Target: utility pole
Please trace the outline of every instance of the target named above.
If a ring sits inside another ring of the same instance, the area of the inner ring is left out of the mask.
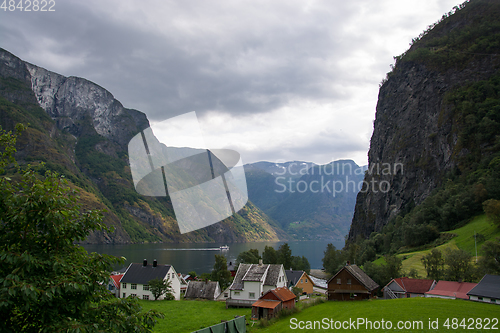
[[[476,262],[477,265],[477,244],[476,233],[474,230],[475,245]]]

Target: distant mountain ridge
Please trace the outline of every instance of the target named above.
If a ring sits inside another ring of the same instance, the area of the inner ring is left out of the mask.
[[[108,91],[94,83],[82,78],[63,76],[23,61],[6,50],[0,49],[0,124],[4,130],[12,130],[17,122],[31,124],[18,141],[16,158],[21,162],[36,165],[44,161],[47,168],[65,175],[72,185],[79,189],[82,203],[86,209],[106,209],[105,223],[114,226],[115,230],[112,234],[100,233],[90,234],[86,242],[93,243],[171,242],[224,242],[275,241],[286,239],[286,235],[278,225],[250,202],[241,211],[229,218],[206,228],[185,234],[180,234],[169,197],[148,197],[139,195],[134,188],[128,163],[127,146],[132,137],[149,126],[149,122],[145,114],[139,111],[125,108]]]
[[[294,161],[281,163],[261,162],[244,165],[245,169],[249,198],[253,202],[268,215],[278,222],[285,231],[296,239],[326,239],[343,240],[349,229],[353,214],[357,193],[361,187],[366,167],[360,167],[354,162],[350,160],[340,160],[324,165],[301,161]]]

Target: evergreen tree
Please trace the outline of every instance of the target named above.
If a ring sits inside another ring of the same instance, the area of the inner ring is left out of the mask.
[[[289,243],[285,243],[281,245],[280,246],[277,251],[278,263],[279,264],[283,264],[283,265],[286,271],[292,267],[292,252],[288,244]]]
[[[266,264],[277,264],[278,262],[278,258],[276,250],[273,247],[269,246],[265,246],[265,248],[262,254],[263,263]]]
[[[211,277],[213,281],[218,281],[221,288],[223,290],[227,288],[230,285],[232,276],[230,272],[227,268],[227,262],[226,258],[222,255],[217,255],[216,253],[215,257],[215,261]]]

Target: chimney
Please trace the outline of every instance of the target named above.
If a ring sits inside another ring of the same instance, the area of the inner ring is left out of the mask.
[[[143,262],[143,266],[146,267],[147,265],[147,259],[144,259]]]
[[[263,264],[263,260],[261,259],[259,259],[259,266],[262,266]]]
[[[157,261],[155,258],[153,262],[153,267],[157,267]]]

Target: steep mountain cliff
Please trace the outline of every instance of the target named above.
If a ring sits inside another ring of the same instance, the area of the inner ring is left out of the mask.
[[[369,169],[364,180],[374,185],[358,194],[348,241],[354,242],[358,237],[367,238],[374,232],[380,232],[387,226],[385,243],[400,241],[399,245],[418,244],[411,240],[422,236],[424,243],[432,239],[436,231],[448,230],[461,221],[481,212],[484,200],[498,197],[498,161],[500,125],[500,1],[474,0],[456,7],[414,41],[409,50],[399,57],[395,57],[396,65],[381,84],[369,154]]]
[[[121,243],[151,241],[170,242],[234,242],[271,240],[276,241],[284,237],[283,231],[270,219],[250,202],[240,212],[225,220],[203,229],[185,234],[180,234],[169,197],[147,197],[139,195],[134,188],[128,163],[127,146],[133,136],[150,125],[145,115],[139,111],[125,108],[107,90],[83,78],[66,77],[25,62],[5,50],[0,49],[0,124],[3,129],[12,130],[17,122],[31,125],[18,141],[16,158],[22,163],[29,163],[36,165],[45,161],[45,168],[57,171],[65,176],[73,186],[79,189],[83,208],[106,209],[105,222],[116,227],[113,234],[97,233],[89,236],[87,241],[91,243]]]

